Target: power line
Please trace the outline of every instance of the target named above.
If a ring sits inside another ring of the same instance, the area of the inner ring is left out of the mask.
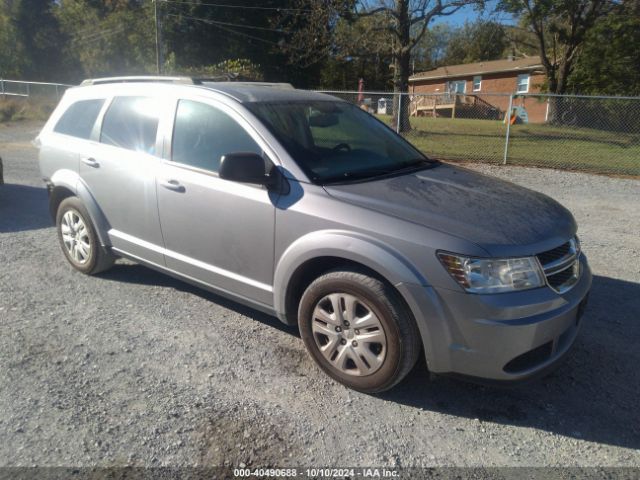
[[[295,8],[287,7],[271,7],[255,6],[233,5],[228,4],[208,3],[203,3],[191,1],[171,0],[159,0],[164,3],[183,4],[202,6],[206,6],[220,8],[231,8],[251,10],[276,11],[289,12],[311,12],[314,10],[308,9]]]
[[[209,24],[227,32],[253,39],[259,41],[277,46],[280,46],[280,44],[266,39],[227,28],[221,25],[230,25],[225,22],[219,22],[208,19],[193,17],[184,15],[166,14],[169,16],[179,18],[183,18],[188,20],[197,21]],[[250,28],[256,28],[258,27],[245,26],[243,27]],[[243,26],[236,24],[230,24],[236,26]],[[277,29],[272,31],[278,31]]]
[[[89,34],[79,34],[77,33],[73,36],[72,41],[77,42],[81,41],[84,42],[91,41],[95,39],[120,32],[124,30],[124,25],[117,26],[103,29],[95,31],[95,27],[93,32]]]
[[[269,29],[261,27],[246,25],[234,24],[227,22],[221,22],[209,19],[190,16],[182,14],[172,14],[168,13],[167,16],[175,17],[175,18],[201,22],[208,24],[218,29],[232,34],[275,46],[279,48],[283,48],[282,42],[276,42],[266,39],[228,28],[229,26],[233,26],[243,28],[249,28],[272,31],[287,34],[291,34],[291,32],[280,29]],[[293,46],[288,44],[286,48],[300,52],[307,52],[307,49]],[[325,52],[315,59],[318,60],[327,57],[329,52]]]
[[[125,29],[123,25],[121,27],[103,30],[98,32],[95,34],[87,38],[77,38],[77,37],[72,40],[75,42],[82,42],[82,45],[92,44],[100,41],[117,34],[122,33]]]
[[[281,29],[275,29],[266,27],[262,27],[250,25],[240,24],[225,22],[202,18],[185,15],[168,14],[168,16],[179,17],[185,18],[190,20],[199,21],[213,25],[220,26],[226,26],[266,31],[281,33],[288,33]]]

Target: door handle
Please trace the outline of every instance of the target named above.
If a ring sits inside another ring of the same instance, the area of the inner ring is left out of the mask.
[[[80,159],[85,164],[94,168],[98,168],[100,165],[94,158],[90,157],[84,157]]]
[[[167,189],[174,191],[180,192],[184,192],[185,190],[184,186],[183,186],[176,180],[173,179],[169,180],[164,180],[159,182],[161,186]]]

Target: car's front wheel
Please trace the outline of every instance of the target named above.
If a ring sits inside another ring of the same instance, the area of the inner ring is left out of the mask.
[[[414,320],[395,290],[387,283],[364,272],[356,269],[330,271],[312,282],[302,296],[299,308],[299,325],[302,338],[313,359],[331,377],[351,388],[368,393],[382,392],[391,388],[403,379],[415,364],[420,351],[419,335]]]
[[[70,264],[76,269],[87,274],[95,274],[108,269],[113,265],[115,258],[100,245],[93,225],[86,209],[80,200],[76,197],[69,197],[61,202],[57,211],[56,222],[58,237],[62,250]]]

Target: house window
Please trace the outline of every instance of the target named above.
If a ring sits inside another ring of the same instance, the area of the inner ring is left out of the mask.
[[[478,75],[473,77],[473,91],[476,92],[481,91],[482,77]]]
[[[516,92],[519,93],[528,93],[529,90],[530,76],[529,74],[522,74],[517,76],[517,83]]]
[[[452,94],[454,93],[457,94],[464,94],[466,91],[466,81],[464,80],[457,80],[455,81],[449,81],[447,87],[447,91]]]

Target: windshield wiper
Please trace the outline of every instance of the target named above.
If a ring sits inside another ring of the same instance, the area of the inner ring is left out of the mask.
[[[323,184],[330,184],[345,183],[383,177],[388,175],[392,175],[400,173],[405,173],[414,170],[420,170],[426,168],[432,168],[440,164],[437,160],[433,160],[425,158],[419,158],[397,165],[391,165],[385,168],[377,168],[365,169],[352,172],[345,172],[342,174],[318,180]]]

